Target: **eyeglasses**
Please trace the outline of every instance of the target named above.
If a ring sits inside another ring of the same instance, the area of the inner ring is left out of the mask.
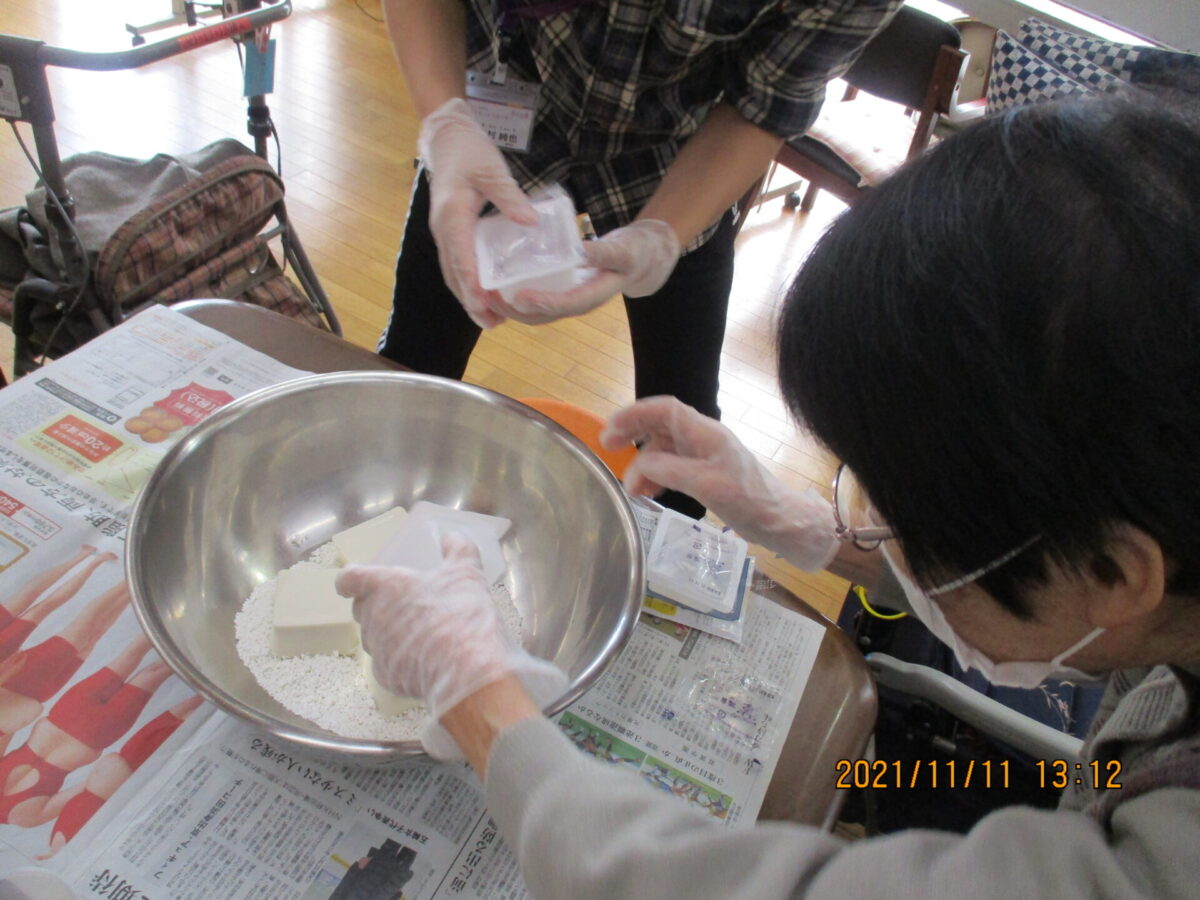
[[[839,541],[852,544],[863,552],[877,549],[883,541],[897,537],[890,527],[880,525],[872,519],[873,510],[865,493],[846,464],[842,463],[836,471],[833,482],[833,509],[835,521],[835,535]]]
[[[835,523],[835,535],[839,541],[852,544],[862,551],[875,551],[884,541],[896,539],[896,534],[890,527],[878,524],[868,498],[850,469],[843,462],[836,471],[833,483],[833,508]],[[974,571],[925,592],[929,596],[939,596],[972,583],[1003,566],[1040,540],[1040,535],[1034,535],[1009,551]]]

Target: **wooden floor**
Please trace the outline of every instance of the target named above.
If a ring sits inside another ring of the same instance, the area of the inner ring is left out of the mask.
[[[269,102],[282,143],[282,165],[290,214],[351,341],[372,349],[389,313],[394,262],[412,183],[417,123],[383,29],[376,0],[295,0],[293,16],[274,27],[278,39],[276,89]],[[733,293],[723,359],[721,402],[724,420],[775,474],[798,486],[813,484],[827,496],[833,461],[790,423],[775,387],[772,328],[782,293],[813,241],[842,206],[824,194],[811,215],[786,213],[778,199],[754,212],[739,237]],[[237,49],[226,41],[135,71],[102,73],[50,70],[61,155],[94,150],[135,157],[192,150],[221,137],[247,137]],[[620,303],[610,303],[583,317],[536,328],[509,323],[484,335],[467,372],[467,380],[513,396],[539,395],[570,401],[605,415],[633,399],[633,369],[626,321]],[[77,49],[110,51],[129,47],[123,23],[152,21],[168,14],[169,0],[123,3],[112,0],[5,0],[0,8],[0,31]],[[847,583],[829,574],[808,576],[760,552],[760,567],[827,614],[837,614]],[[0,207],[20,205],[35,179],[10,130],[0,136]],[[0,363],[10,372],[11,340],[4,335]]]

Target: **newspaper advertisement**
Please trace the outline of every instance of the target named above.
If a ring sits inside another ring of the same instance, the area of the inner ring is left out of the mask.
[[[25,377],[4,391],[0,414],[0,460],[19,462],[39,477],[81,497],[91,509],[119,517],[127,511],[138,488],[181,434],[233,400],[256,389],[308,373],[289,367],[162,306],[153,307],[59,361]]]
[[[161,457],[192,426],[235,398],[262,387],[303,374],[172,311],[156,306],[0,392],[0,847],[30,860],[53,860],[104,803],[178,731],[180,740],[206,716],[210,708],[156,657],[130,609],[124,574],[126,518],[132,497]]]
[[[467,764],[404,760],[391,767],[361,767],[311,755],[221,714],[217,714],[121,807],[116,822],[96,821],[80,836],[87,853],[70,870],[77,895],[180,900],[219,897],[239,900],[375,898],[509,900],[528,897],[516,859],[486,809],[482,788]],[[651,790],[662,790],[731,826],[753,822],[824,633],[818,624],[751,593],[745,639],[740,646],[694,630],[642,620],[624,651],[593,689],[557,717],[558,726],[583,752],[628,769]]]

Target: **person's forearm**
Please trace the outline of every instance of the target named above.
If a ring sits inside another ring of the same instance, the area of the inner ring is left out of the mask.
[[[469,696],[446,712],[440,719],[441,724],[461,748],[465,757],[483,781],[486,775],[487,761],[494,742],[504,730],[524,720],[542,715],[540,711],[516,677],[511,675],[487,685]]]
[[[827,567],[829,571],[856,584],[872,587],[880,576],[884,565],[884,560],[880,551],[861,551],[848,542],[839,546],[837,554]]]
[[[686,246],[733,205],[775,157],[783,140],[748,121],[732,106],[722,102],[709,115],[697,131],[686,143],[668,169],[661,185],[638,215],[639,219],[661,219],[672,227],[682,246]]]
[[[449,100],[465,95],[466,43],[465,9],[458,0],[383,0],[383,10],[388,32],[418,115],[423,118]]]

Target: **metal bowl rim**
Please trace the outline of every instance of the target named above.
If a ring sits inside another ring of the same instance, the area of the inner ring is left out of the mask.
[[[620,500],[616,505],[626,537],[633,538],[633,565],[618,624],[599,656],[572,684],[566,693],[543,711],[549,717],[565,709],[592,686],[615,659],[637,623],[644,596],[644,559],[640,530],[619,480],[583,442],[550,418],[512,398],[486,388],[436,376],[399,372],[352,371],[299,377],[253,391],[219,409],[168,450],[136,496],[128,520],[125,566],[135,616],[157,653],[177,675],[222,710],[281,738],[317,752],[344,754],[381,761],[385,759],[425,755],[419,741],[390,741],[335,736],[313,723],[313,732],[303,731],[251,707],[217,686],[179,650],[163,629],[140,578],[141,520],[150,498],[178,463],[197,443],[249,408],[272,399],[340,383],[413,383],[461,393],[524,415],[554,432],[601,481],[608,493]]]

